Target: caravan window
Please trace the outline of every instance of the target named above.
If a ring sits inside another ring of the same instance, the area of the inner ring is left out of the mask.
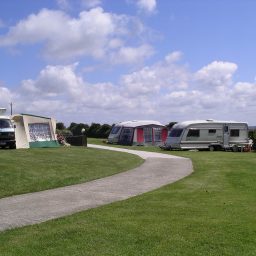
[[[154,132],[154,141],[159,142],[161,141],[162,128],[153,128]]]
[[[147,142],[152,142],[152,128],[148,127],[145,127],[144,130],[144,141]]]
[[[230,136],[233,137],[239,137],[239,129],[231,129],[230,132]]]
[[[187,137],[199,137],[200,135],[200,130],[198,129],[190,129],[188,132]]]
[[[216,134],[216,129],[209,129],[208,132],[209,135],[213,135]]]
[[[117,134],[119,131],[121,127],[119,126],[114,126],[111,131],[111,134]]]
[[[169,133],[169,137],[180,137],[181,133],[182,133],[183,129],[174,129],[176,128],[172,129],[171,130]]]
[[[49,123],[30,123],[28,124],[30,140],[33,142],[40,141],[48,141],[52,140],[52,137]]]
[[[134,130],[135,129],[126,127],[122,129],[121,134],[119,140],[119,141],[121,144],[130,145],[132,143],[133,137],[133,132]]]

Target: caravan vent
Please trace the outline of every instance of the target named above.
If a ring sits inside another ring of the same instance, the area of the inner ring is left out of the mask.
[[[212,119],[207,119],[206,121],[211,122],[215,121]]]

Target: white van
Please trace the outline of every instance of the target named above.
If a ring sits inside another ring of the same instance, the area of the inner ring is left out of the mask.
[[[3,148],[8,147],[12,149],[16,148],[15,134],[14,127],[9,117],[4,115],[6,111],[6,109],[4,108],[0,108],[0,147]]]
[[[248,124],[243,122],[227,121],[218,121],[209,119],[209,120],[188,121],[175,124],[169,132],[165,143],[162,148],[169,149],[210,149],[211,151],[224,149],[225,150],[230,149],[234,151],[241,149],[249,144],[248,133]]]

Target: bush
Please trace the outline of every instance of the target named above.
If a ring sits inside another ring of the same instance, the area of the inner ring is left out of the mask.
[[[252,130],[250,131],[249,132],[249,138],[253,140],[253,149],[256,150],[256,130]]]
[[[72,132],[70,130],[66,129],[61,130],[57,129],[56,128],[56,133],[59,134],[63,135],[64,136],[71,136],[72,134]]]
[[[79,124],[75,123],[71,123],[71,124],[68,129],[71,131],[74,136],[80,135],[84,135],[83,134],[82,130],[84,129],[84,134],[87,135],[89,128],[90,127],[86,124],[80,123]]]
[[[57,132],[58,133],[64,135],[75,135],[73,136],[86,135],[87,137],[96,138],[104,138],[102,139],[108,138],[108,137],[113,125],[105,124],[102,125],[98,123],[93,123],[89,126],[88,124],[72,122],[68,128],[63,130],[59,128],[63,128],[64,124],[62,123],[58,123]],[[81,131],[84,129],[84,132]]]

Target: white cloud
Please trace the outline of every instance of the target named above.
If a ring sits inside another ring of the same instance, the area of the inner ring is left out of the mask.
[[[124,93],[129,96],[132,97],[150,94],[152,93],[156,93],[160,90],[160,86],[159,83],[155,83],[156,78],[157,79],[156,75],[155,70],[150,69],[149,67],[146,67],[141,70],[127,75],[124,75],[121,80],[121,82],[124,87]]]
[[[48,102],[45,106],[45,110],[50,111],[60,111],[59,107],[64,110],[69,109],[77,110],[81,108],[85,110],[90,109],[109,109],[126,107],[130,106],[130,102],[124,99],[120,94],[120,88],[117,87],[110,83],[102,83],[90,84],[84,81],[83,78],[76,73],[76,68],[78,64],[63,66],[46,66],[35,80],[30,79],[22,81],[20,92],[24,102],[29,102],[28,107],[21,106],[27,110],[32,110],[37,112],[42,110],[42,107],[39,101],[44,102]],[[36,106],[38,101],[38,107]],[[63,107],[60,107],[62,103]]]
[[[39,13],[30,15],[25,19],[20,21],[14,26],[10,28],[8,34],[0,36],[0,46],[13,46],[23,44],[29,44],[42,43],[44,46],[44,55],[49,58],[63,60],[83,56],[88,56],[97,59],[107,57],[114,50],[118,50],[121,55],[125,56],[126,60],[131,63],[135,56],[139,54],[134,52],[137,50],[125,45],[125,38],[130,39],[132,34],[133,42],[143,31],[143,25],[138,19],[124,15],[119,15],[105,12],[100,6],[86,11],[81,12],[77,18],[72,18],[62,11],[43,9]],[[139,57],[148,56],[150,51],[150,46],[143,45],[138,48],[142,51]],[[61,1],[63,5],[67,1]]]
[[[134,72],[121,77],[121,83],[125,88],[126,93],[131,95],[144,94],[149,94],[159,92],[162,90],[169,92],[169,91],[183,89],[188,87],[187,83],[190,75],[187,70],[183,66],[179,66],[171,62],[169,59],[172,53],[166,56],[165,61],[157,63],[151,66],[145,67],[140,70]],[[173,56],[176,54],[174,51]]]
[[[194,78],[199,72],[192,73],[180,63],[170,61],[170,56],[176,56],[171,53],[161,61],[122,76],[119,83],[115,84],[109,82],[95,83],[90,83],[80,75],[79,64],[50,66],[46,66],[35,79],[29,79],[22,81],[21,86],[15,96],[15,105],[19,112],[26,112],[57,117],[58,120],[84,122],[106,122],[110,123],[130,119],[155,119],[164,122],[194,119],[223,119],[253,122],[254,116],[247,113],[256,112],[256,84],[247,82],[233,82],[233,73],[237,66],[226,64],[221,70],[221,75],[213,73],[212,80],[221,78],[229,85],[224,88],[224,93],[217,90],[209,90],[209,86],[198,88]],[[8,103],[14,95],[11,91],[4,87],[0,87],[0,97]],[[212,73],[212,63],[199,70]],[[210,80],[210,86],[219,82]]]
[[[175,51],[171,53],[165,57],[165,59],[167,63],[171,63],[176,62],[180,60],[183,54],[181,54],[183,53],[179,51]]]
[[[75,74],[75,69],[78,64],[63,66],[46,66],[46,68],[42,70],[36,80],[32,80],[30,79],[22,81],[21,89],[27,94],[30,94],[33,98],[37,95],[41,97],[55,97],[64,95],[69,97],[75,97],[80,96],[80,94],[83,89],[84,83],[83,79],[79,76]]]
[[[157,6],[156,0],[137,0],[136,2],[139,9],[144,11],[148,13],[151,13],[155,11],[156,10],[156,6]]]
[[[235,84],[233,89],[231,93],[231,96],[234,101],[233,102],[237,109],[241,108],[241,107],[250,109],[253,105],[254,108],[256,108],[256,100],[255,102],[256,94],[256,84],[254,83],[243,82],[239,82]],[[234,99],[238,99],[237,101]]]
[[[223,88],[231,84],[232,82],[232,77],[236,70],[237,70],[237,66],[235,63],[218,61],[215,61],[209,64],[210,65],[205,66],[198,71],[197,71],[195,75],[195,79],[204,86],[219,87]]]
[[[145,44],[138,47],[126,47],[124,46],[119,49],[118,52],[112,54],[111,61],[112,63],[117,64],[126,64],[141,63],[146,59],[152,56],[154,52],[153,48],[149,45],[145,45]]]
[[[0,85],[0,108],[4,108],[8,109],[11,102],[13,102],[13,101],[15,97],[14,93],[12,93],[9,89],[5,87]]]
[[[256,84],[252,83],[244,82],[239,82],[235,84],[234,89],[234,93],[241,94],[248,93],[249,95],[249,93],[254,96],[255,94],[256,96]]]
[[[110,49],[114,49],[122,47],[124,44],[123,40],[116,38],[114,38],[110,40],[108,44],[108,46]]]

